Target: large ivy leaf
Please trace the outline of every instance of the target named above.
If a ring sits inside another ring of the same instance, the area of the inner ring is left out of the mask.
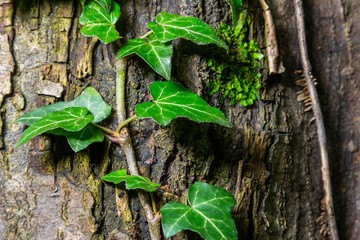
[[[115,24],[119,18],[120,14],[120,8],[118,4],[114,1],[112,1],[111,10],[108,14],[105,9],[101,5],[95,1],[90,1],[89,3],[83,6],[83,11],[79,19],[79,21],[82,25],[86,25],[81,29],[81,33],[86,36],[96,36],[105,44],[112,42],[120,38],[119,33],[116,31]],[[107,1],[101,1],[104,2],[109,2]]]
[[[39,108],[24,115],[18,118],[15,122],[22,122],[27,125],[30,125],[44,117],[52,112],[62,110],[69,107],[83,107],[87,108],[94,117],[93,123],[99,122],[109,116],[111,112],[111,106],[110,106],[104,102],[100,94],[92,87],[87,87],[83,92],[83,93],[74,100],[69,102],[61,102],[57,103],[47,106]]]
[[[155,191],[160,184],[158,184],[151,182],[148,178],[136,175],[127,175],[126,173],[126,169],[123,169],[116,171],[108,174],[103,177],[102,176],[102,180],[115,183],[115,184],[119,183],[123,181],[126,181],[126,189],[143,189],[149,192],[151,192]]]
[[[153,98],[153,102],[147,102],[136,105],[135,112],[138,118],[144,118],[151,117],[157,122],[164,126],[170,123],[171,120],[180,117],[185,117],[198,122],[213,122],[224,126],[231,127],[231,125],[219,109],[210,106],[201,98],[184,87],[173,82],[155,82],[150,85],[150,91]]]
[[[165,79],[170,80],[171,74],[171,65],[172,47],[172,43],[161,43],[153,34],[149,36],[148,41],[144,39],[131,39],[119,50],[117,58],[121,58],[135,53],[148,63],[158,74],[162,75]]]
[[[147,26],[149,28],[153,31],[157,38],[162,42],[168,42],[174,39],[179,38],[184,38],[192,41],[197,44],[209,44],[214,43],[220,47],[225,48],[228,52],[228,47],[221,39],[217,37],[216,32],[208,25],[203,22],[197,18],[193,17],[187,17],[162,12],[156,16],[156,22],[149,22]]]
[[[240,12],[242,5],[242,0],[227,0],[228,4],[231,6],[232,12],[233,27],[235,28],[239,20]]]
[[[198,182],[190,187],[188,194],[188,199],[190,206],[179,203],[169,203],[162,207],[160,211],[162,216],[161,221],[165,237],[168,238],[181,231],[187,229],[197,232],[206,240],[232,240],[237,239],[237,233],[235,224],[231,217],[230,210],[235,203],[234,197],[224,189],[201,182]]]
[[[53,112],[44,117],[36,122],[25,130],[18,143],[17,146],[19,146],[26,142],[31,138],[38,135],[43,133],[57,128],[61,128],[68,131],[75,132],[79,131],[85,127],[89,123],[95,118],[91,115],[87,115],[89,109],[82,107],[72,107],[61,110]]]
[[[77,132],[70,132],[60,128],[47,132],[56,135],[61,135],[66,137],[68,141],[69,144],[75,153],[82,150],[89,146],[91,144],[95,142],[101,142],[104,140],[104,136],[101,130],[93,126],[88,125],[88,126]]]

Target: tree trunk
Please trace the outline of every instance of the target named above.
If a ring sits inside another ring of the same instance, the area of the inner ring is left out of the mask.
[[[1,117],[0,122],[0,239],[128,239],[134,234],[139,239],[149,239],[146,217],[135,192],[117,188],[100,180],[108,172],[126,167],[125,157],[120,147],[106,142],[91,145],[88,149],[74,154],[63,138],[46,135],[34,138],[27,145],[15,148],[25,125],[13,122],[16,118],[33,109],[62,100],[73,100],[88,84],[97,89],[108,103],[115,109],[115,62],[118,47],[114,44],[106,45],[81,35],[78,19],[82,10],[78,1],[0,0],[1,17],[0,34],[1,75],[0,90]],[[294,70],[301,67],[297,36],[293,2],[273,0],[270,6],[275,22],[280,52],[286,71],[280,75],[268,77],[266,59],[261,70],[263,87],[259,92],[259,100],[254,106],[245,108],[238,104],[233,108],[227,101],[221,106],[218,95],[208,96],[206,86],[207,78],[202,51],[185,40],[176,40],[173,59],[172,80],[182,84],[222,110],[234,127],[229,129],[210,124],[198,124],[185,119],[177,119],[165,128],[150,120],[137,120],[129,125],[141,173],[155,182],[170,186],[171,190],[158,198],[160,204],[171,201],[186,202],[187,189],[195,182],[203,181],[223,188],[235,195],[236,204],[232,211],[240,239],[323,239],[325,235],[320,233],[324,223],[316,220],[322,215],[321,200],[323,196],[320,159],[315,125],[312,112],[304,112],[305,106],[297,100],[296,92],[301,89],[295,85],[296,76]],[[356,239],[360,234],[359,220],[360,178],[360,130],[359,126],[360,110],[359,72],[354,70],[360,67],[360,2],[348,0],[305,0],[306,26],[310,57],[315,75],[318,79],[318,89],[326,125],[336,214],[341,239]],[[122,14],[117,26],[125,40],[147,33],[146,24],[162,11],[198,17],[213,27],[218,27],[220,22],[231,23],[230,9],[224,0],[166,0],[119,0]],[[163,79],[156,74],[138,56],[128,60],[127,81],[127,103],[129,116],[137,104],[150,99],[149,86],[153,81]],[[256,0],[245,4],[252,16],[251,37],[259,43],[261,50],[265,54],[264,23],[261,9]],[[173,239],[199,239],[198,235],[188,231],[176,235]],[[101,124],[115,128],[116,120],[114,115]],[[144,162],[151,158],[154,162],[151,166]]]

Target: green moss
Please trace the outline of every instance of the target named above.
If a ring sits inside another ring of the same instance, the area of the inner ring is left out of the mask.
[[[247,37],[249,24],[251,20],[245,10],[240,16],[239,23],[234,29],[228,25],[221,23],[217,31],[218,36],[224,41],[226,42],[230,49],[229,55],[222,51],[218,51],[211,55],[207,60],[207,65],[210,70],[211,77],[208,86],[210,95],[211,95],[219,91],[221,92],[221,103],[228,97],[233,107],[237,101],[238,102],[245,107],[253,104],[256,99],[258,98],[257,89],[261,87],[259,82],[261,75],[259,72],[260,62],[264,55],[258,53],[259,47],[253,40],[248,41]]]

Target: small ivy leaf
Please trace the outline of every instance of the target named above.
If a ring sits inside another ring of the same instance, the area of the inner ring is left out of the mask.
[[[106,104],[99,93],[92,87],[87,87],[83,92],[83,93],[74,100],[69,102],[61,102],[57,103],[47,106],[39,108],[24,115],[18,118],[14,123],[21,122],[27,125],[30,125],[44,117],[52,112],[62,110],[69,107],[83,107],[87,108],[94,117],[93,123],[99,122],[109,116],[111,112],[111,105]]]
[[[110,13],[111,8],[112,4],[112,0],[94,0],[101,5],[105,10],[107,13]]]
[[[188,200],[190,207],[184,204],[178,203],[169,203],[162,207],[160,210],[162,217],[161,221],[165,237],[168,238],[181,231],[187,229],[197,232],[206,240],[232,240],[237,239],[237,233],[234,221],[231,217],[230,210],[235,203],[234,197],[224,189],[201,182],[198,182],[190,187],[188,194]]]
[[[108,174],[103,177],[102,176],[102,180],[115,183],[115,184],[119,183],[123,181],[126,181],[126,189],[143,189],[149,192],[151,192],[156,191],[158,186],[162,185],[151,182],[148,178],[136,175],[127,175],[126,173],[126,169],[122,169],[117,171]]]
[[[147,27],[151,29],[159,40],[164,43],[172,40],[178,38],[184,38],[192,41],[197,44],[201,45],[214,43],[220,47],[224,48],[228,51],[228,46],[221,39],[217,37],[216,32],[208,25],[203,22],[197,18],[193,17],[187,17],[162,12],[156,16],[156,22],[149,22]]]
[[[82,107],[72,107],[61,110],[53,112],[42,118],[25,130],[18,143],[17,146],[19,146],[26,142],[31,138],[38,135],[57,128],[61,128],[68,131],[75,132],[79,131],[85,127],[89,123],[95,118],[91,115],[87,115],[89,109]]]
[[[242,5],[242,0],[227,0],[228,4],[231,6],[232,12],[233,27],[235,28],[238,23],[240,14],[240,12]]]
[[[139,56],[151,66],[153,70],[165,78],[165,79],[170,80],[171,74],[171,58],[173,49],[171,43],[162,43],[152,34],[151,34],[148,41],[144,39],[132,39],[127,42],[119,51],[117,57],[118,59],[135,53]]]
[[[70,132],[60,128],[49,131],[48,133],[56,135],[61,135],[66,137],[68,142],[70,146],[73,150],[74,152],[78,152],[84,149],[94,142],[101,142],[104,140],[104,136],[101,130],[93,126],[88,126],[77,132]]]
[[[138,118],[146,118],[150,117],[160,124],[164,126],[170,123],[171,120],[180,117],[185,117],[198,122],[213,122],[227,127],[231,127],[231,125],[219,109],[209,106],[206,101],[205,101],[198,96],[182,86],[173,82],[155,82],[150,85],[150,91],[154,101],[142,103],[136,106],[135,111]]]
[[[79,21],[82,25],[86,25],[81,29],[81,33],[86,36],[97,36],[103,44],[107,44],[121,38],[116,30],[115,25],[120,15],[120,7],[116,2],[112,1],[111,12],[107,13],[101,5],[94,1],[90,1],[89,3],[83,6],[83,11],[79,19]]]

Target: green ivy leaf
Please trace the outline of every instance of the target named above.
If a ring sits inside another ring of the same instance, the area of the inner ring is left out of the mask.
[[[94,142],[101,142],[104,140],[104,136],[101,130],[93,126],[88,126],[77,132],[70,132],[60,128],[49,131],[48,133],[56,135],[61,135],[66,137],[68,142],[70,146],[73,150],[74,152],[78,152],[84,149]]]
[[[162,217],[161,221],[165,237],[168,238],[181,231],[187,229],[197,232],[206,240],[232,240],[237,239],[237,233],[234,221],[231,217],[230,210],[235,203],[234,197],[224,189],[201,182],[198,182],[190,187],[188,194],[188,200],[190,207],[184,204],[178,203],[169,203],[162,207],[160,210]]]
[[[126,173],[126,169],[122,169],[117,171],[108,174],[103,177],[102,176],[102,180],[115,183],[115,184],[119,183],[123,181],[126,181],[126,189],[143,189],[149,192],[151,192],[156,191],[158,186],[162,185],[151,182],[148,178],[136,175],[127,175]]]
[[[228,47],[222,40],[218,38],[215,31],[208,25],[203,22],[197,18],[193,17],[187,17],[162,12],[156,16],[156,22],[149,22],[147,27],[151,29],[159,40],[164,43],[172,40],[178,38],[184,38],[192,41],[197,44],[209,44],[214,43],[220,47],[224,48],[228,51]]]
[[[235,28],[239,20],[240,12],[242,5],[242,0],[227,0],[228,4],[231,6],[232,12],[233,27]]]
[[[138,118],[146,118],[150,117],[160,124],[165,126],[170,123],[171,120],[180,117],[185,117],[198,122],[213,122],[224,126],[231,127],[231,125],[219,109],[210,106],[201,98],[184,87],[173,82],[155,82],[150,85],[150,91],[154,101],[142,103],[136,106],[135,111]]]
[[[83,6],[83,11],[79,19],[79,21],[82,25],[86,25],[81,29],[81,33],[86,36],[97,36],[103,44],[107,44],[121,38],[116,30],[115,25],[120,15],[120,8],[118,4],[114,1],[112,1],[111,12],[107,13],[105,9],[98,3],[94,1],[90,1],[89,3]]]
[[[119,51],[117,57],[118,59],[135,53],[148,63],[155,71],[166,79],[170,81],[171,73],[171,65],[172,47],[172,43],[161,43],[153,34],[149,36],[148,41],[144,39],[132,39],[127,42]]]
[[[89,123],[95,118],[91,115],[87,115],[89,109],[82,107],[71,107],[62,110],[53,112],[42,118],[25,130],[18,143],[17,146],[19,146],[26,142],[31,138],[38,135],[43,133],[57,128],[61,128],[68,131],[75,132],[79,131],[85,127]]]
[[[109,116],[111,112],[111,106],[105,103],[102,98],[100,94],[92,87],[87,87],[83,92],[83,93],[74,100],[69,102],[61,102],[57,103],[47,106],[39,108],[24,115],[18,118],[15,122],[21,122],[27,125],[30,125],[44,117],[52,112],[62,110],[69,107],[83,107],[87,108],[94,117],[93,123],[99,122]]]
[[[112,4],[112,0],[94,0],[101,5],[105,10],[107,13],[110,13],[111,8]]]

